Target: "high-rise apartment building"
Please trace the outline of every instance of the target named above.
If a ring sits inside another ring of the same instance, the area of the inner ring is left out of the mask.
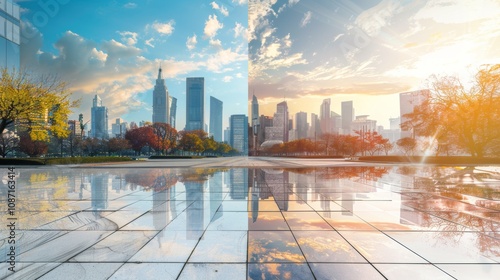
[[[222,142],[223,130],[223,102],[216,98],[212,96],[210,98],[210,125],[209,127],[210,133],[214,138],[214,140],[218,142]]]
[[[230,128],[229,145],[243,154],[248,155],[248,118],[246,115],[242,115],[230,115]]]
[[[351,134],[352,132],[351,124],[354,119],[354,114],[353,101],[345,101],[341,103],[341,107],[342,127],[342,133],[345,134]]]
[[[203,130],[205,122],[204,121],[204,77],[194,77],[186,79],[186,124],[185,131],[199,130]]]
[[[0,0],[0,68],[5,68],[18,71],[20,67],[20,7],[12,1]]]
[[[158,73],[158,76],[156,82],[153,93],[153,108],[152,123],[169,123],[170,120],[169,115],[170,107],[168,103],[169,99],[169,95],[168,90],[166,86],[165,81],[162,77],[162,70],[160,66]]]
[[[90,136],[94,138],[106,139],[109,138],[108,131],[108,111],[106,107],[102,106],[102,102],[101,98],[96,94],[93,100],[93,106],[91,109],[91,132]]]

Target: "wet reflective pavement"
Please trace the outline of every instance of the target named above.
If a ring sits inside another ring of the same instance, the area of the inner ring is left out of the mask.
[[[0,278],[7,279],[318,279],[498,279],[500,272],[500,167],[374,166],[348,166],[286,169],[207,168],[116,168],[110,169],[88,168],[17,168],[16,243],[16,273],[8,271],[8,228],[1,227]],[[7,168],[3,168],[0,196],[7,198]],[[0,208],[3,217],[2,224],[7,224],[7,203],[1,203]]]

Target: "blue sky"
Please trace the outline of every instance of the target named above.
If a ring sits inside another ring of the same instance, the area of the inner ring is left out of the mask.
[[[339,0],[250,0],[249,5],[249,98],[254,92],[259,99],[260,113],[271,116],[276,109],[276,104],[286,98],[291,114],[301,111],[318,114],[322,99],[331,98],[333,110],[339,113],[341,101],[353,100],[356,115],[369,115],[387,128],[389,118],[399,116],[399,93],[428,87],[427,80],[431,75],[457,75],[466,83],[481,64],[500,64],[500,2],[496,0],[465,1],[461,0],[422,0],[412,1],[378,0],[355,1]]]
[[[44,1],[24,1],[17,1],[22,9],[22,33],[21,64],[35,71],[55,74],[68,82],[74,97],[81,99],[81,107],[75,110],[71,118],[76,120],[79,113],[83,113],[85,121],[90,118],[90,109],[93,96],[98,93],[103,100],[103,105],[108,107],[110,124],[118,116],[129,122],[151,121],[152,111],[152,92],[160,63],[169,93],[178,99],[177,116],[177,130],[183,129],[185,124],[185,77],[205,77],[205,122],[209,124],[209,97],[214,96],[224,102],[224,127],[228,127],[228,117],[233,114],[247,114],[248,70],[247,18],[248,6],[246,0],[200,1],[171,1],[157,0],[135,1],[64,0]],[[40,2],[49,2],[53,5],[44,7]]]

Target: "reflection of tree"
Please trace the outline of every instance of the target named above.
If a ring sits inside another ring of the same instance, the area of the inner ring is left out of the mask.
[[[366,166],[356,167],[330,167],[317,170],[317,174],[318,178],[327,179],[340,179],[359,178],[363,178],[369,180],[375,180],[380,178],[384,175],[388,173],[390,168],[388,167]]]
[[[149,171],[141,170],[133,172],[129,172],[125,174],[125,178],[126,182],[133,184],[133,188],[136,186],[142,186],[144,191],[152,190],[159,191],[167,189],[176,184],[179,178],[179,177],[173,170],[169,169],[154,169]]]

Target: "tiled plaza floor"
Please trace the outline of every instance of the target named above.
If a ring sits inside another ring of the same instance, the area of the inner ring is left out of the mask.
[[[15,273],[8,271],[9,229],[5,226],[1,227],[0,279],[316,279],[500,279],[500,169],[495,167],[453,168],[422,166],[370,167],[337,167],[301,169],[192,169],[145,169],[17,168],[16,195],[15,229],[16,253]],[[0,184],[1,198],[7,198],[7,179],[4,175]],[[3,218],[2,224],[7,226],[7,202],[0,205]]]

